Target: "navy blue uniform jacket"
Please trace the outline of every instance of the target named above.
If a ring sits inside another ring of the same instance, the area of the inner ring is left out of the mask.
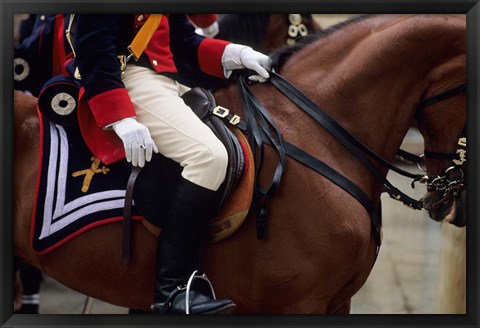
[[[77,64],[81,75],[81,83],[85,90],[85,96],[98,126],[102,127],[124,118],[135,116],[135,111],[127,92],[121,80],[121,72],[117,55],[128,54],[127,48],[149,15],[145,14],[129,15],[78,15],[74,44]],[[193,75],[199,72],[220,78],[224,78],[221,60],[224,49],[230,42],[206,38],[195,33],[195,28],[189,21],[187,16],[182,14],[164,14],[160,24],[141,58],[136,64],[148,67],[160,74],[176,74],[178,71],[176,63],[181,62],[183,68],[187,67]]]

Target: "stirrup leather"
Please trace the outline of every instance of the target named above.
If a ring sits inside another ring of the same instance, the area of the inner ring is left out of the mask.
[[[186,285],[180,285],[175,288],[172,292],[170,292],[165,301],[161,303],[155,303],[151,304],[150,308],[155,312],[157,312],[160,314],[164,314],[168,312],[172,305],[172,301],[175,296],[182,291],[186,289]]]

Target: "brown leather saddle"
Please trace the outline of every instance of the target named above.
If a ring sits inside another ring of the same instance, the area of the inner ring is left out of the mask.
[[[218,195],[221,199],[221,207],[216,217],[211,219],[208,224],[207,235],[207,241],[214,242],[223,239],[235,232],[246,218],[253,198],[254,171],[253,156],[246,138],[237,127],[224,122],[221,117],[212,114],[217,105],[210,91],[200,88],[193,88],[182,96],[183,100],[195,113],[214,133],[225,146],[227,150],[229,161],[226,178],[219,190]],[[142,220],[146,228],[157,237],[161,233],[162,218],[166,218],[176,187],[182,169],[179,164],[160,155],[156,155],[140,172],[134,186],[133,198],[137,209],[146,220]]]

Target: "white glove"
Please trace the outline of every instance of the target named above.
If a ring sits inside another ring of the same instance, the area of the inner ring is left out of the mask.
[[[234,44],[228,44],[225,48],[222,58],[222,62],[225,77],[228,78],[234,69],[238,69],[245,68],[253,70],[258,74],[250,77],[251,80],[262,82],[269,78],[269,74],[268,72],[271,68],[271,61],[269,57],[261,53],[254,50],[250,47],[244,45]]]
[[[200,35],[210,38],[214,38],[219,32],[219,26],[217,21],[216,21],[209,26],[205,28],[196,28],[195,32]]]
[[[150,161],[152,157],[152,152],[158,153],[158,149],[153,140],[147,127],[140,123],[139,124],[134,117],[129,117],[113,123],[111,126],[122,141],[125,149],[126,157],[127,161],[132,163],[132,165],[142,167],[145,165],[145,161]]]

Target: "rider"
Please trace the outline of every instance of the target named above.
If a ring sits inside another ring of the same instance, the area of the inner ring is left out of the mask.
[[[155,274],[155,298],[152,307],[155,313],[185,313],[184,305],[186,296],[184,285],[196,267],[201,243],[201,229],[217,208],[218,200],[216,193],[225,178],[228,159],[226,149],[207,126],[186,106],[180,96],[184,88],[176,81],[176,61],[186,62],[193,72],[198,71],[221,78],[228,78],[234,69],[248,68],[254,71],[263,79],[269,78],[270,58],[247,46],[206,38],[195,33],[195,28],[184,14],[156,15],[134,14],[128,15],[78,15],[74,45],[76,60],[87,100],[97,124],[105,129],[112,129],[123,142],[127,161],[141,167],[151,160],[153,152],[158,152],[180,164],[183,168],[180,180],[169,215],[162,227],[162,233],[158,243]],[[145,50],[138,60],[131,59],[122,73],[117,55],[129,55],[127,47],[142,26],[152,16],[160,16],[161,20]],[[215,300],[195,289],[189,296],[191,300],[190,313],[215,313],[236,306],[231,300]]]

